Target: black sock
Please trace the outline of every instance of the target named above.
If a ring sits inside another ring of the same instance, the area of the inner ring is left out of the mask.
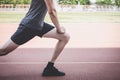
[[[49,61],[46,67],[48,68],[52,68],[54,65],[54,63],[50,62]]]

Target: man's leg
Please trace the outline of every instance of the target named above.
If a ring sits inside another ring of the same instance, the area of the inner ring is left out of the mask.
[[[69,41],[70,37],[67,33],[63,34],[60,34],[56,32],[56,29],[54,29],[44,35],[43,36],[43,37],[48,38],[53,38],[58,40],[57,44],[55,48],[53,56],[51,60],[51,62],[53,62],[54,63],[58,57],[60,53],[61,53],[68,41]]]
[[[6,55],[14,50],[18,47],[20,46],[16,44],[10,39],[4,44],[4,45],[0,47],[0,56],[2,56]]]
[[[19,25],[18,29],[16,31],[11,37],[0,49],[0,56],[6,55],[7,54],[14,50],[21,45],[27,42],[36,36],[36,35],[35,31],[24,26],[20,25]]]
[[[70,36],[67,33],[64,33],[64,34],[59,34],[59,33],[57,33],[56,29],[54,29],[50,31],[49,32],[42,36],[46,38],[53,38],[58,40],[58,42],[55,48],[53,56],[50,62],[48,63],[47,67],[53,67],[54,63],[64,48],[66,44],[66,45],[70,38]],[[43,71],[43,76],[64,76],[65,74],[64,73],[59,71],[59,72],[57,72],[53,70],[53,71],[50,70],[50,72],[49,72],[49,70],[46,70],[46,69]],[[48,74],[46,74],[46,72],[48,72]],[[44,72],[45,72],[45,75],[44,75]],[[56,74],[54,74],[54,71]],[[49,68],[52,69],[52,68]],[[53,72],[53,75],[52,72]],[[50,72],[51,72],[51,73]],[[50,74],[49,74],[50,73]]]

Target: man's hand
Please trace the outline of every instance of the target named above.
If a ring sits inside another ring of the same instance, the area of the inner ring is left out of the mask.
[[[60,34],[64,34],[66,30],[65,29],[64,27],[59,27],[61,28],[56,31]]]

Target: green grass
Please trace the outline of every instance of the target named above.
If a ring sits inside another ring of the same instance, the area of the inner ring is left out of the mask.
[[[120,12],[59,12],[58,15],[59,19],[61,23],[120,23]],[[25,12],[0,12],[0,23],[19,23],[24,16],[25,16]],[[50,17],[49,19],[48,13],[45,19],[46,22],[51,22]]]

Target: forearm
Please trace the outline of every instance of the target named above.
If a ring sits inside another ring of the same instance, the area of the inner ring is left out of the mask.
[[[50,17],[53,23],[57,29],[58,31],[60,28],[59,20],[58,19],[56,10],[51,10],[53,11],[49,12]]]
[[[55,26],[57,30],[58,33],[63,34],[65,33],[65,29],[60,27],[62,26],[59,24],[59,20],[58,19],[57,14],[54,3],[54,0],[45,0],[46,5],[48,10],[48,12],[50,16],[51,20]]]

